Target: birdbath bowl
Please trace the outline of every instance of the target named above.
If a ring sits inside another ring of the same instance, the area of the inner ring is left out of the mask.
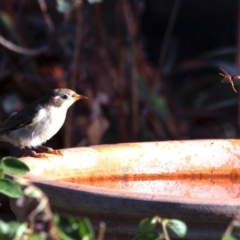
[[[50,155],[44,159],[25,157],[21,159],[31,168],[30,173],[23,176],[38,185],[48,196],[53,209],[61,214],[76,216],[89,216],[92,222],[97,224],[101,221],[105,221],[107,225],[106,239],[130,239],[137,234],[139,221],[145,217],[152,217],[156,215],[166,218],[173,218],[185,221],[188,226],[187,239],[220,239],[231,218],[240,211],[240,140],[190,140],[188,141],[176,141],[116,144],[66,149],[62,150],[63,156]]]

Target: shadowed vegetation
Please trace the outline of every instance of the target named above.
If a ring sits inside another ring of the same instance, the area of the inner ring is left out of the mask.
[[[198,1],[186,0],[162,1],[124,0],[110,1],[62,0],[57,1],[35,0],[15,1],[1,0],[0,6],[0,123],[13,112],[44,95],[49,89],[61,87],[71,88],[90,99],[86,102],[78,102],[69,112],[65,126],[47,145],[56,148],[93,145],[94,144],[142,141],[152,141],[182,139],[213,138],[237,138],[239,134],[238,114],[239,116],[238,96],[232,89],[230,84],[221,84],[220,67],[232,76],[239,74],[238,28],[237,24],[238,12],[237,1],[225,1],[218,2],[211,0],[205,5]],[[0,152],[2,156],[11,155],[21,155],[18,150],[2,142]],[[237,79],[234,86],[238,89]]]

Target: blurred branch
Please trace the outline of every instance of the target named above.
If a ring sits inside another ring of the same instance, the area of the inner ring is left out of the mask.
[[[139,97],[138,86],[139,74],[137,66],[137,52],[136,45],[137,33],[138,27],[129,3],[127,0],[123,0],[119,2],[121,2],[124,15],[130,39],[131,48],[131,52],[130,59],[132,64],[131,71],[132,84],[131,88],[132,110],[132,127],[131,125],[132,133],[132,141],[137,141],[138,137],[139,127],[138,121],[139,103]]]
[[[161,47],[158,64],[153,81],[153,89],[157,89],[155,88],[159,86],[159,83],[167,101],[168,111],[169,112],[168,117],[168,121],[166,122],[168,130],[171,132],[173,138],[178,139],[178,138],[182,138],[182,134],[179,130],[178,124],[179,125],[178,119],[176,119],[176,115],[172,107],[172,101],[171,97],[168,92],[168,87],[164,80],[164,77],[162,73],[162,69],[164,64],[171,40],[173,31],[176,21],[180,6],[181,0],[175,0],[174,3],[173,7],[168,23],[166,31],[164,36],[163,43]]]
[[[239,30],[240,24],[240,2],[238,2],[238,17],[237,30],[236,28],[237,34],[237,38],[238,50],[240,46],[240,28]],[[239,137],[240,134],[240,94],[238,91],[238,114],[237,129],[237,133]],[[239,70],[240,68],[240,51],[237,51],[237,56],[236,63]]]
[[[102,11],[101,4],[94,4],[96,15],[96,21],[98,29],[98,33],[102,46],[98,47],[98,51],[102,59],[108,70],[108,74],[109,74],[113,81],[112,88],[112,93],[114,93],[115,99],[115,105],[117,109],[118,118],[118,131],[120,142],[127,142],[126,123],[126,112],[124,108],[126,87],[123,71],[123,58],[121,52],[122,47],[119,43],[121,38],[118,31],[117,40],[118,41],[114,43],[119,47],[116,48],[118,57],[116,65],[112,59],[110,46],[104,27],[103,22],[101,18]],[[120,29],[120,24],[117,27],[118,30]],[[119,9],[116,2],[116,8]]]
[[[29,55],[33,56],[36,55],[37,55],[44,52],[48,50],[47,46],[44,46],[37,49],[31,49],[20,47],[11,42],[7,40],[2,36],[0,36],[0,44],[6,48],[14,52],[16,52],[20,54]]]
[[[166,56],[169,48],[169,44],[171,40],[172,35],[179,9],[181,0],[175,0],[173,8],[169,19],[166,31],[164,37],[159,57],[158,64],[154,79],[154,85],[156,86],[158,81],[160,81],[162,84],[161,73]]]
[[[71,78],[69,84],[69,88],[75,91],[77,83],[77,80],[79,76],[79,67],[81,46],[82,26],[83,18],[82,14],[83,2],[84,1],[78,0],[78,4],[76,10],[77,23],[76,26],[76,32],[75,45],[74,54],[72,62],[72,73]],[[72,142],[72,138],[71,134],[73,117],[73,109],[72,107],[69,111],[67,119],[65,126],[65,135],[64,144],[65,148],[70,147]]]
[[[49,32],[52,33],[54,29],[54,25],[50,17],[50,16],[47,11],[47,6],[45,0],[38,0],[38,2],[40,6],[42,12],[46,23],[48,28]]]

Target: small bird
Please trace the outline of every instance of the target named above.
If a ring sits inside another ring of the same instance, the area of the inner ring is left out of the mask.
[[[27,106],[20,111],[14,113],[1,124],[0,125],[0,141],[8,142],[17,147],[28,150],[29,154],[37,157],[38,154],[31,149],[37,150],[40,152],[46,152],[56,154],[61,154],[60,151],[49,148],[41,145],[44,143],[56,134],[62,126],[65,120],[67,111],[70,106],[76,101],[82,99],[89,99],[69,89],[59,88],[53,90],[43,97]]]

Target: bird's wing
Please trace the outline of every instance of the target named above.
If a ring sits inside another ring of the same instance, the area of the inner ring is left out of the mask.
[[[23,127],[32,123],[31,118],[28,117],[30,116],[26,116],[18,115],[18,113],[14,115],[13,115],[7,119],[6,120],[5,122],[0,125],[0,133],[17,129]]]
[[[39,110],[39,108],[34,107],[30,105],[31,106],[28,106],[19,112],[18,113],[14,113],[0,125],[0,134],[5,132],[18,129],[34,123],[36,123],[42,119],[41,110]]]

